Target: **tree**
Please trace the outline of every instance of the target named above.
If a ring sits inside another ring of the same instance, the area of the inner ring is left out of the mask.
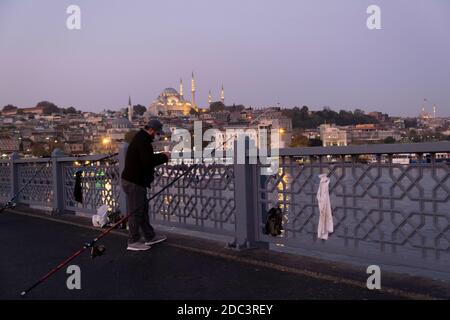
[[[76,114],[77,112],[77,111],[74,107],[70,107],[68,108],[64,111],[68,114]]]
[[[4,106],[2,110],[4,112],[14,111],[18,109],[19,108],[13,105],[9,104],[5,106]]]
[[[299,128],[303,128],[308,129],[315,128],[324,123],[332,123],[343,126],[348,125],[363,124],[378,123],[378,120],[364,113],[364,111],[357,109],[354,112],[350,111],[340,110],[339,113],[332,110],[328,107],[324,107],[323,110],[317,111],[309,111],[308,106],[303,106],[300,110],[297,106],[292,109],[286,109],[282,111],[284,115],[292,119],[292,124],[294,129]]]
[[[50,141],[47,143],[34,143],[31,147],[31,152],[34,156],[39,157],[49,157],[55,149],[59,149],[63,150],[65,145],[61,142],[58,142]]]
[[[409,140],[416,143],[417,142],[421,142],[422,138],[422,136],[419,136],[418,132],[416,130],[412,129],[411,129],[408,136]]]
[[[148,109],[144,106],[139,104],[133,106],[133,113],[137,115],[142,116],[147,110]]]
[[[293,136],[290,145],[290,147],[305,147],[309,145],[309,139],[305,136],[299,133],[298,133],[294,135]]]
[[[396,140],[391,136],[390,136],[386,138],[385,137],[384,142],[386,144],[392,144],[396,142]]]
[[[314,139],[310,139],[309,142],[309,146],[314,147],[323,146],[323,141],[321,139],[315,138]]]
[[[51,141],[48,144],[49,156],[50,156],[52,152],[56,149],[64,150],[64,143],[61,143],[63,142],[57,140],[57,142]]]
[[[50,155],[50,151],[49,153],[48,149],[44,143],[34,143],[31,147],[31,151],[32,155],[38,157],[43,157],[48,156]]]
[[[51,115],[52,113],[56,113],[60,111],[60,110],[54,103],[47,101],[40,101],[36,106],[36,108],[43,108],[43,114],[46,115]]]
[[[305,121],[307,121],[309,117],[309,108],[307,106],[303,106],[299,111],[299,116],[300,120]]]

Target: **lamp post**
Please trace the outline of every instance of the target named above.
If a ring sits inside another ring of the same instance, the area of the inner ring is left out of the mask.
[[[286,130],[282,128],[279,129],[280,138],[280,142],[279,146],[280,148],[284,148],[285,146],[285,136]]]
[[[108,137],[106,137],[102,139],[102,143],[104,147],[105,147],[108,153],[112,152],[111,151],[110,149],[111,143],[111,139]]]

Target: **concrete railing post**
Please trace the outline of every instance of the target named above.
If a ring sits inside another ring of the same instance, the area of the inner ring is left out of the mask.
[[[258,230],[256,213],[257,195],[257,179],[258,173],[256,164],[250,164],[248,150],[251,143],[249,139],[246,139],[245,144],[245,163],[238,163],[237,158],[238,160],[237,154],[243,150],[237,150],[237,141],[234,145],[234,183],[235,205],[236,209],[235,216],[236,229],[235,230],[235,238],[234,242],[229,244],[230,247],[238,250],[257,246],[257,234]]]
[[[64,152],[60,149],[56,149],[51,153],[52,159],[52,173],[53,191],[53,195],[52,214],[60,214],[64,213],[64,180],[62,166],[60,162],[59,163],[57,158],[65,156]]]
[[[15,152],[11,154],[10,161],[11,180],[10,198],[12,198],[18,191],[19,182],[18,179],[18,167],[16,163],[15,164],[15,160],[17,160],[21,157]],[[17,203],[19,199],[14,199],[14,202]]]
[[[128,147],[128,143],[125,143],[120,146],[119,151],[118,159],[119,161],[119,175],[121,176],[125,166],[125,160]],[[122,216],[128,214],[128,209],[126,201],[126,196],[120,184],[119,203],[120,212]],[[119,184],[121,180],[119,177]]]

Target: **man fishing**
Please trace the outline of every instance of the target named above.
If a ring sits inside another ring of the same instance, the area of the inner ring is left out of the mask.
[[[149,121],[147,125],[136,134],[130,144],[126,153],[125,166],[121,176],[122,180],[122,187],[126,195],[127,204],[130,215],[128,219],[129,233],[128,245],[127,250],[138,251],[144,251],[150,249],[152,245],[163,241],[168,238],[163,235],[156,235],[154,230],[149,221],[147,190],[154,179],[154,175],[155,167],[168,162],[170,155],[168,152],[155,154],[151,142],[159,140],[162,130],[162,123],[155,119]],[[144,241],[140,242],[143,235]]]
[[[94,257],[102,254],[105,248],[100,246],[96,246],[96,243],[106,236],[120,224],[128,219],[129,227],[129,231],[128,250],[138,251],[142,251],[150,249],[151,245],[164,241],[166,237],[162,235],[155,235],[153,228],[149,223],[148,208],[147,190],[154,178],[154,167],[169,161],[170,153],[166,153],[154,154],[152,144],[153,141],[159,139],[162,129],[162,124],[157,120],[152,120],[145,127],[136,134],[128,148],[125,161],[125,167],[122,173],[122,187],[127,197],[128,208],[129,212],[113,225],[104,231],[90,242],[86,242],[82,247],[48,272],[36,282],[25,290],[20,293],[22,297],[51,277],[90,247],[92,250],[91,256]],[[188,174],[191,170],[187,170],[178,176],[151,197],[152,200],[184,176]],[[144,237],[144,242],[141,242],[141,230]],[[194,164],[191,169],[196,168]]]

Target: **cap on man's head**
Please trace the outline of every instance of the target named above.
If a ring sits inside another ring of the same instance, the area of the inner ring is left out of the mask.
[[[161,122],[160,121],[156,119],[153,119],[149,121],[145,127],[146,129],[150,129],[151,128],[155,130],[157,132],[161,133],[162,131],[163,126]]]

